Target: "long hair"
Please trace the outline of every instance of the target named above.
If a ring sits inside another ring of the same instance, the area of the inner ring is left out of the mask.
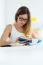
[[[23,26],[23,31],[25,34],[30,33],[31,29],[31,18],[29,9],[25,6],[23,6],[19,8],[15,15],[15,20],[17,21],[18,16],[20,15],[27,14],[28,18],[28,19],[27,23]]]

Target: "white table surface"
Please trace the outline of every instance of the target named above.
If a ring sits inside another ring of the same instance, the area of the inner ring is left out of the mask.
[[[0,47],[0,65],[43,65],[43,44],[42,43],[38,44],[29,46],[21,46],[7,47]]]

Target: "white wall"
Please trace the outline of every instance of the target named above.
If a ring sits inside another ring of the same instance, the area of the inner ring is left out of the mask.
[[[5,0],[0,0],[0,37],[2,35],[5,25],[6,21],[5,23]]]
[[[35,17],[39,20],[37,20],[38,22],[33,23],[32,26],[33,28],[37,28],[38,26],[38,28],[43,27],[43,0],[24,0],[26,1],[20,0],[0,0],[0,37],[3,32],[4,28],[6,25],[7,24],[15,22],[14,21],[14,17],[17,10],[20,6],[25,5],[29,7],[27,8],[29,8],[31,13],[31,17]],[[36,25],[37,25],[37,26],[36,27]]]

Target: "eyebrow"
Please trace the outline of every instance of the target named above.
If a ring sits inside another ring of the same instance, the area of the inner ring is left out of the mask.
[[[25,20],[28,20],[28,18],[18,17],[23,19]]]

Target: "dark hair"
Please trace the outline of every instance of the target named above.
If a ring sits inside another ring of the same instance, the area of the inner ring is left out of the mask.
[[[28,16],[28,21],[30,18],[30,13],[29,9],[25,6],[23,6],[19,8],[15,15],[15,20],[17,21],[18,16],[20,15],[27,14]]]

